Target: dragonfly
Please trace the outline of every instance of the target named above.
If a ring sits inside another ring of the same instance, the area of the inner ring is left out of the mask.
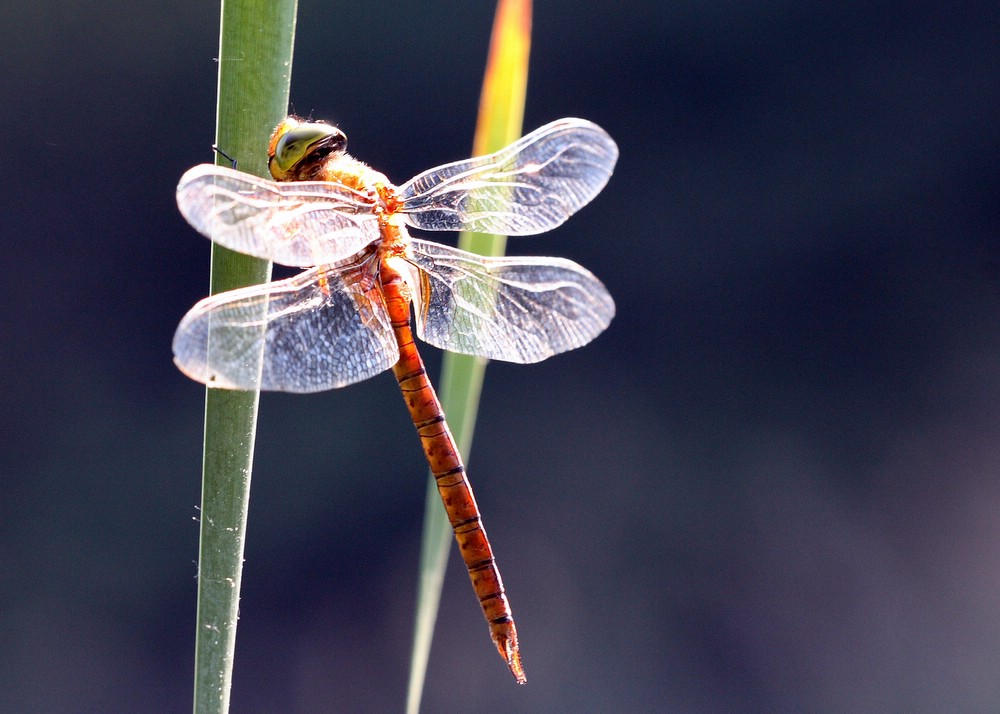
[[[342,387],[392,369],[419,437],[494,644],[518,683],[526,682],[513,615],[461,456],[412,335],[443,350],[517,363],[533,363],[588,343],[607,328],[616,311],[612,297],[596,276],[571,260],[547,257],[485,257],[409,235],[409,229],[527,236],[554,229],[594,198],[608,182],[618,157],[617,145],[602,128],[584,119],[566,118],[548,123],[496,153],[440,165],[396,187],[381,173],[348,155],[346,135],[334,125],[289,116],[276,127],[268,148],[269,181],[227,167],[205,164],[189,169],[178,182],[177,201],[181,213],[198,232],[226,248],[304,270],[293,277],[220,293],[201,300],[182,318],[173,340],[174,363],[190,378],[214,388],[308,393]]]

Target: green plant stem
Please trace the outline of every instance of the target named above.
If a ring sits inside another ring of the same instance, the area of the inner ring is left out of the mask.
[[[195,714],[225,714],[229,709],[237,622],[259,392],[208,390],[206,395],[194,689]],[[216,145],[239,162],[239,169],[262,177],[266,171],[266,148],[271,130],[284,116],[287,109],[297,0],[223,0],[221,21]],[[215,293],[270,279],[270,263],[212,245],[211,291]]]

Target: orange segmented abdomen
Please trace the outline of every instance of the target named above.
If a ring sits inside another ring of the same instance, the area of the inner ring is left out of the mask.
[[[393,370],[416,428],[473,586],[490,629],[492,639],[518,682],[523,684],[526,680],[520,659],[516,629],[495,560],[460,454],[448,427],[440,404],[415,345],[410,326],[410,304],[409,289],[402,276],[384,259],[380,268],[380,279],[386,306],[398,344],[400,356]]]

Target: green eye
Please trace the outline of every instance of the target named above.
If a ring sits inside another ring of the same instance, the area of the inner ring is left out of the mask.
[[[325,153],[342,152],[346,149],[346,136],[337,128],[329,125],[316,123],[307,123],[296,126],[280,137],[275,148],[273,161],[282,172],[288,171],[314,150],[318,148],[326,149]]]

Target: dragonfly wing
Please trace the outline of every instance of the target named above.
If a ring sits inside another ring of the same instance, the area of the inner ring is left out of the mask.
[[[416,333],[429,344],[451,351],[518,363],[530,363],[587,344],[608,326],[615,313],[614,302],[603,284],[586,269],[569,260],[557,258],[510,257],[483,257],[440,244],[414,239],[407,260],[417,266],[423,285],[414,290]]]
[[[547,231],[559,225],[598,194],[611,176],[618,154],[617,145],[602,128],[586,120],[569,118],[552,122],[527,135],[495,154],[447,164],[422,173],[400,187],[399,195],[403,202],[402,210],[409,225],[425,230],[463,230],[506,235],[528,235]]]
[[[177,189],[177,201],[180,211],[193,227],[208,238],[230,249],[286,265],[306,267],[337,262],[355,254],[379,237],[377,221],[373,213],[374,202],[365,194],[333,182],[273,182],[225,167],[203,164],[190,169],[183,175]]]
[[[391,367],[398,360],[398,351],[375,274],[370,271],[360,276],[354,266],[347,270],[312,269],[290,279],[238,289],[206,298],[194,306],[180,322],[173,341],[174,359],[180,369],[190,377],[211,387],[267,390],[304,393],[340,387],[369,378]]]

